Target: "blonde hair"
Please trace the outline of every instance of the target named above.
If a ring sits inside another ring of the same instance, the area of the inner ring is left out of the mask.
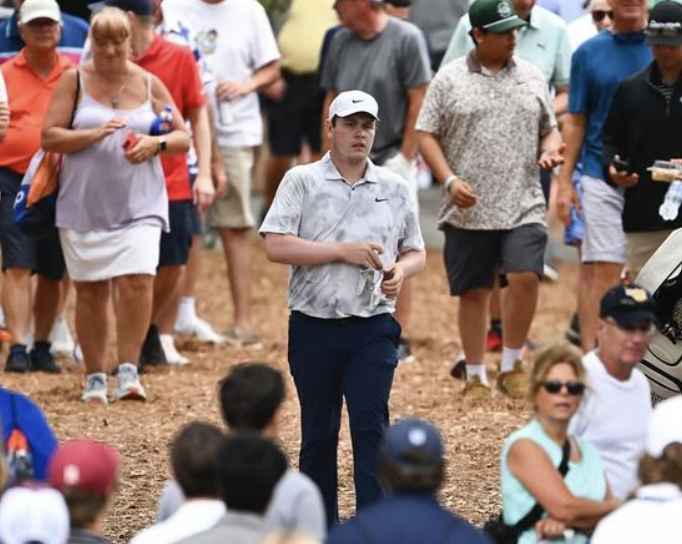
[[[304,533],[290,530],[282,530],[268,534],[259,544],[321,544],[318,540]]]
[[[532,401],[551,370],[556,365],[562,363],[569,364],[573,369],[579,381],[586,384],[586,373],[582,361],[582,354],[578,348],[566,342],[563,342],[549,347],[541,352],[536,358],[533,366],[531,372],[529,394]]]
[[[118,8],[114,7],[104,7],[92,16],[91,23],[90,33],[93,40],[110,38],[111,39],[129,39],[131,35],[131,26],[130,21],[125,12]]]
[[[667,445],[664,449],[662,454],[659,458],[655,458],[649,455],[644,455],[639,464],[639,477],[643,485],[662,483],[666,482],[676,484],[682,491],[682,443],[675,442]]]

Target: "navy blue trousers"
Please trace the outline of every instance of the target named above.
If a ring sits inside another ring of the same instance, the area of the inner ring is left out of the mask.
[[[383,494],[377,474],[378,455],[384,429],[388,422],[388,403],[394,372],[397,365],[397,346],[401,331],[398,322],[388,313],[369,318],[321,319],[311,317],[298,312],[292,312],[289,322],[289,364],[297,389],[301,412],[301,429],[302,439],[298,467],[318,485],[324,499],[327,522],[330,527],[338,521],[337,479],[337,453],[343,398],[347,404],[353,452],[356,505],[358,510],[378,500]]]

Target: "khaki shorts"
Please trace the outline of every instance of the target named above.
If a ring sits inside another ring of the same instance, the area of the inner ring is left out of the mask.
[[[255,221],[251,209],[251,179],[254,162],[254,149],[250,147],[220,147],[221,156],[228,179],[228,187],[227,194],[214,201],[207,213],[207,220],[210,227],[217,228],[244,229],[254,227]]]
[[[633,279],[638,275],[644,265],[674,230],[661,230],[663,231],[641,232],[636,232],[626,233],[627,243],[627,263],[630,274]]]

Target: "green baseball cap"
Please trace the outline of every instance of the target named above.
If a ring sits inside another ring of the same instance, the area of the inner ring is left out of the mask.
[[[528,24],[516,14],[514,7],[509,0],[475,0],[469,10],[469,17],[472,28],[478,28],[495,33],[502,33]]]

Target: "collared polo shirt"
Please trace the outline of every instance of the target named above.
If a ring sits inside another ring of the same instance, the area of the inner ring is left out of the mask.
[[[538,160],[540,139],[549,134],[557,125],[546,84],[540,71],[527,61],[515,58],[496,75],[482,68],[473,50],[468,56],[457,59],[440,70],[429,87],[416,126],[417,130],[437,135],[447,161],[453,172],[470,183],[478,196],[478,204],[465,210],[452,204],[451,199],[444,196],[439,215],[439,227],[449,224],[455,227],[473,230],[507,230],[534,223],[544,224],[545,204],[540,184]]]
[[[402,178],[368,162],[365,177],[353,184],[347,182],[340,174],[328,153],[318,162],[296,167],[287,173],[281,183],[274,201],[260,229],[261,236],[270,233],[291,235],[317,242],[377,242],[383,246],[384,253],[380,256],[384,266],[391,265],[400,254],[413,250],[422,250],[424,246],[417,215],[407,184]],[[395,301],[381,296],[379,302],[372,305],[372,291],[382,278],[381,271],[365,272],[359,266],[338,262],[314,266],[292,266],[289,284],[289,308],[313,317],[335,319],[353,316],[368,317],[394,311]]]
[[[0,166],[21,174],[26,172],[31,158],[40,148],[42,126],[54,87],[64,71],[72,67],[71,60],[57,53],[57,61],[50,75],[44,80],[27,65],[23,50],[16,56],[1,66],[1,71],[7,87],[8,101],[10,108],[10,123],[5,141],[0,146]]]
[[[57,47],[58,51],[67,57],[76,64],[80,61],[82,50],[87,37],[89,28],[87,22],[80,18],[62,12],[62,22],[61,37]],[[17,55],[24,46],[24,42],[20,35],[17,20],[16,11],[12,16],[0,22],[0,65]]]
[[[569,84],[571,55],[572,51],[565,22],[558,16],[539,6],[535,6],[531,11],[529,24],[519,30],[519,36],[515,52],[516,56],[527,61],[541,69],[547,83],[552,87],[563,86]],[[461,19],[453,35],[441,65],[441,68],[456,58],[464,56],[470,51],[474,49],[474,43],[469,34],[471,27],[469,16],[465,15]]]
[[[170,42],[156,35],[150,46],[144,54],[134,59],[134,62],[160,79],[168,89],[175,104],[183,118],[187,119],[191,111],[198,109],[206,104],[206,100],[203,87],[194,57],[188,48]],[[192,200],[192,195],[186,153],[174,155],[162,155],[161,159],[168,193],[169,201]]]

